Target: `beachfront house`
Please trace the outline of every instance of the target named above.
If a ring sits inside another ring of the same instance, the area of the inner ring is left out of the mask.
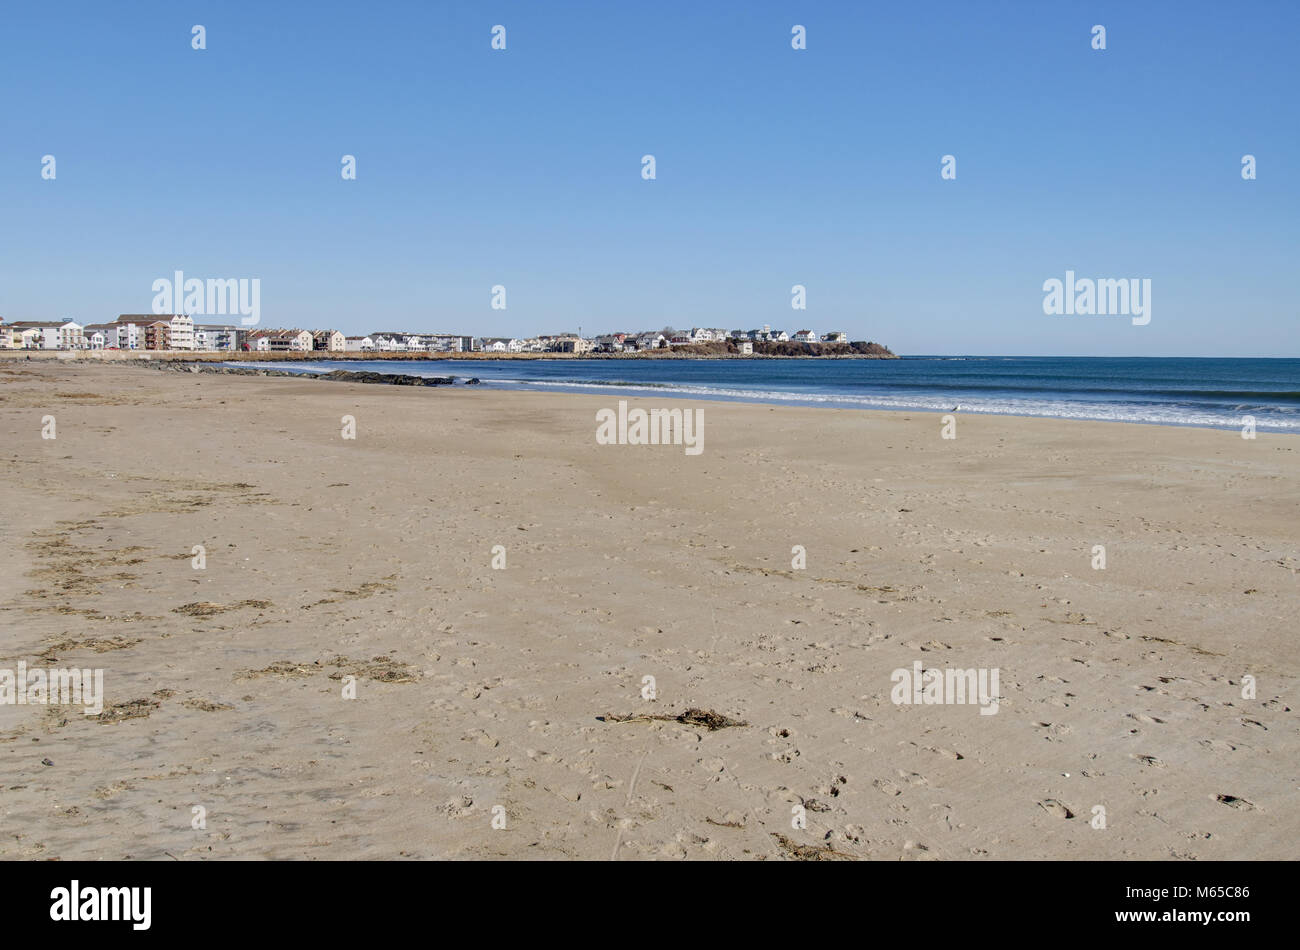
[[[429,338],[429,349],[434,351],[445,352],[463,352],[464,338],[459,336],[447,335],[438,335]]]
[[[185,314],[120,314],[116,320],[115,324],[141,328],[135,332],[135,345],[124,346],[118,343],[118,349],[166,349],[191,350],[195,348],[194,323],[192,317]],[[160,322],[166,325],[165,332],[157,327]],[[130,343],[131,332],[126,335]],[[123,334],[118,333],[119,341]]]
[[[345,350],[346,340],[341,332],[332,330],[311,331],[312,344],[310,349],[315,350],[333,352],[341,352]]]
[[[34,321],[15,324],[15,331],[23,331],[24,348],[31,348],[49,350],[81,349],[83,345],[83,327],[73,321]],[[25,331],[34,331],[29,334]]]
[[[753,343],[754,342],[747,340],[737,342],[738,352],[742,355],[753,355]]]
[[[57,348],[67,350],[84,348],[84,330],[83,326],[73,321],[67,321],[59,325],[57,337]]]
[[[13,331],[15,340],[21,339],[21,347],[25,349],[58,349],[58,330],[62,323],[58,321],[22,321],[14,324]]]
[[[74,341],[79,341],[81,328],[70,321],[26,321],[14,325],[15,335],[21,334],[23,341],[23,348],[53,350],[73,348],[70,344]]]
[[[822,341],[826,343],[848,343],[847,334],[841,331],[829,331],[823,335]]]
[[[252,351],[265,352],[309,352],[312,348],[312,335],[310,331],[300,330],[268,329],[255,331],[249,334],[246,340],[247,348]]]
[[[552,352],[581,354],[591,352],[595,349],[595,341],[570,335],[564,335],[555,340],[550,347]]]
[[[170,321],[156,320],[144,325],[142,329],[144,349],[149,350],[170,350]]]
[[[818,342],[817,334],[813,331],[804,329],[796,331],[793,338],[795,342],[814,343]]]
[[[406,352],[406,341],[408,336],[405,332],[385,331],[377,331],[371,334],[376,350],[384,352]]]
[[[313,348],[313,340],[311,331],[295,329],[281,329],[268,331],[269,348],[271,352],[310,352]]]
[[[481,338],[480,343],[480,349],[485,352],[500,353],[516,353],[524,351],[524,341],[512,338]]]
[[[375,348],[375,344],[371,337],[367,336],[360,337],[346,337],[344,350],[348,352],[372,352]]]
[[[4,345],[15,348],[55,350],[85,349],[84,328],[74,321],[67,321],[20,321],[10,325],[4,334]]]
[[[124,315],[119,316],[114,322],[112,331],[108,336],[108,345],[125,350],[146,349],[145,328],[155,321],[155,317],[143,315]]]
[[[92,350],[102,350],[109,347],[109,340],[113,330],[114,324],[96,324],[84,326],[83,338],[87,347]]]
[[[204,325],[196,324],[193,329],[194,333],[194,349],[201,351],[234,351],[239,349],[240,335],[240,328],[230,325]]]
[[[662,332],[650,332],[639,334],[636,338],[636,346],[638,350],[656,349],[667,345],[667,339]]]
[[[194,325],[192,317],[185,314],[171,315],[169,322],[169,345],[171,349],[180,350],[193,350],[195,342],[194,337]]]

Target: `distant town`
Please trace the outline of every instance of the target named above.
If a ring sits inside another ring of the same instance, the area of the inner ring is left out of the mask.
[[[631,333],[620,332],[587,337],[575,332],[524,338],[479,337],[454,333],[384,330],[361,336],[347,336],[338,330],[264,329],[234,325],[196,323],[189,314],[121,314],[113,322],[82,325],[74,321],[0,321],[0,349],[84,351],[106,350],[129,351],[208,352],[450,353],[519,354],[537,353],[612,354],[682,349],[686,352],[750,355],[831,355],[836,354],[891,355],[885,347],[874,343],[851,343],[844,332],[832,330],[821,334],[805,328],[792,332],[765,327],[748,330],[697,327],[687,330],[666,329]]]

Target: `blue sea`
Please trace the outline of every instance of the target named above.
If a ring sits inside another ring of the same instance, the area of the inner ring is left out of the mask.
[[[332,361],[328,363],[232,364],[316,373],[339,369],[457,377],[458,382],[473,376],[494,388],[664,396],[845,408],[974,413],[1239,429],[1249,414],[1260,431],[1300,433],[1300,359],[1011,357],[912,356],[894,360],[832,359],[595,359],[440,361]]]

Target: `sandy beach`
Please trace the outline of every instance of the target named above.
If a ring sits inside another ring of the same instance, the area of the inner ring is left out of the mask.
[[[1300,857],[1300,734],[1296,712],[1300,440],[1274,434],[956,414],[956,439],[942,439],[940,415],[629,398],[631,405],[703,410],[705,448],[596,444],[596,415],[620,396],[494,391],[480,387],[413,388],[177,372],[102,363],[0,361],[0,457],[5,503],[0,511],[0,666],[103,668],[104,713],[92,717],[71,706],[0,705],[0,858],[272,859],[1245,859]],[[999,670],[1000,695],[994,715],[973,704],[895,704],[892,672],[922,667]],[[686,711],[703,709],[742,724],[711,729]],[[355,418],[356,439],[342,438],[343,416]]]

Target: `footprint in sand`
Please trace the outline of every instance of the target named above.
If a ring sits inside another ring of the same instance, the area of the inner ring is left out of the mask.
[[[1215,798],[1219,802],[1239,810],[1255,810],[1256,806],[1247,800],[1236,796],[1225,794],[1218,794]]]
[[[1199,741],[1199,745],[1214,752],[1223,753],[1235,751],[1237,747],[1231,743],[1218,739],[1204,739]]]
[[[1127,717],[1135,720],[1144,724],[1164,724],[1165,720],[1155,717],[1143,714],[1135,713],[1128,713]]]
[[[1055,799],[1047,799],[1036,803],[1052,816],[1063,819],[1072,819],[1075,815],[1067,806]]]

